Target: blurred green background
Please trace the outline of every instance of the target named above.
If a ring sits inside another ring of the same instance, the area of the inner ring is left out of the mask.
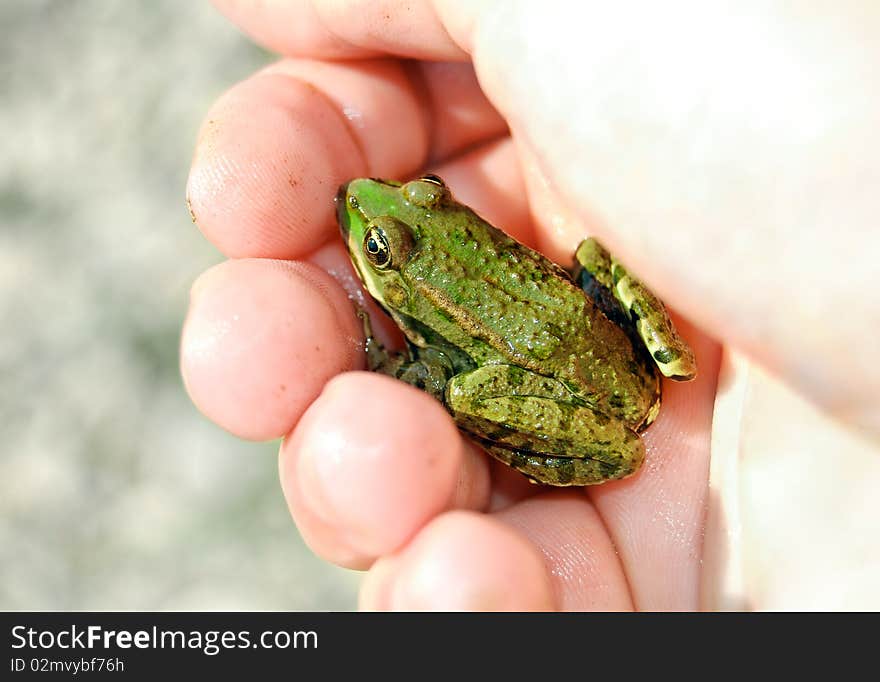
[[[0,578],[0,609],[352,609],[359,575],[322,563],[304,546],[288,514],[277,479],[276,444],[241,443],[204,419],[187,399],[178,372],[178,342],[190,284],[201,271],[223,259],[191,223],[184,201],[185,181],[197,129],[212,100],[270,59],[203,1],[6,0],[0,4],[0,315],[4,327],[0,339]]]

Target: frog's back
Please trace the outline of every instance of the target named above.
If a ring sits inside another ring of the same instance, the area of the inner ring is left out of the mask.
[[[452,344],[469,354],[477,365],[511,363],[560,380],[590,402],[637,425],[652,406],[642,396],[655,393],[656,377],[652,368],[642,362],[626,333],[610,321],[559,266],[482,220],[465,206],[448,209],[453,213],[445,223],[443,239],[420,239],[417,254],[406,266],[409,284],[419,290],[416,299],[442,314],[434,329]],[[614,391],[600,390],[598,386],[615,386]]]
[[[456,215],[447,220],[443,239],[419,240],[419,253],[407,267],[408,278],[436,308],[454,316],[466,334],[455,342],[464,349],[470,337],[483,340],[471,349],[478,364],[484,364],[498,354],[508,359],[545,361],[553,355],[567,335],[568,320],[580,316],[584,297],[574,290],[566,273],[552,262],[520,244],[466,209],[453,209]]]

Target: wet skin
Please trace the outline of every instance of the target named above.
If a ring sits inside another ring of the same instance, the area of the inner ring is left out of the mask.
[[[406,352],[387,352],[374,338],[364,313],[368,366],[429,392],[444,404],[460,428],[490,453],[537,483],[560,486],[596,484],[633,475],[644,459],[644,446],[639,434],[656,418],[660,405],[660,373],[675,380],[690,380],[697,374],[693,354],[675,330],[662,303],[595,240],[587,238],[578,248],[571,273],[494,227],[454,199],[440,177],[428,176],[407,183],[361,178],[342,185],[336,198],[338,222],[355,269],[372,297],[388,313],[406,337]]]

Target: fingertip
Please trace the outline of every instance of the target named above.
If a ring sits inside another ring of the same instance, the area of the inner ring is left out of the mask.
[[[366,610],[489,611],[529,611],[552,610],[555,606],[553,591],[546,565],[538,549],[515,530],[491,517],[473,512],[456,511],[443,514],[423,529],[414,540],[398,554],[378,562],[366,577],[361,590],[360,607]]]
[[[233,87],[213,105],[199,133],[186,190],[187,202],[195,224],[220,251],[231,257],[300,258],[327,240],[333,232],[333,196],[340,183],[358,174],[364,166],[363,154],[331,102],[313,86],[284,74],[262,71]]]
[[[421,99],[400,59],[378,59],[343,61],[323,61],[300,59],[279,61],[263,70],[262,76],[281,75],[286,87],[305,85],[320,93],[330,106],[338,120],[344,121],[349,136],[360,152],[360,173],[395,178],[412,173],[427,157],[433,131],[428,122]],[[322,121],[315,121],[315,134],[330,134],[335,130]],[[299,142],[291,139],[290,147]]]
[[[351,566],[368,564],[377,557],[397,550],[434,516],[455,504],[477,504],[476,498],[487,496],[488,476],[473,463],[452,420],[439,403],[425,393],[386,376],[365,372],[350,372],[331,380],[281,448],[281,483],[292,514],[308,544],[325,559]]]
[[[193,286],[190,306],[181,337],[181,374],[190,397],[202,412],[222,427],[240,437],[257,441],[280,437],[289,431],[332,376],[362,364],[362,334],[344,291],[324,272],[311,264],[256,259],[223,262],[204,273]]]

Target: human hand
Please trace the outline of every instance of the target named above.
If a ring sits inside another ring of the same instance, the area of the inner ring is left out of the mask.
[[[219,425],[245,438],[266,439],[286,435],[279,458],[283,489],[302,534],[318,554],[343,565],[370,569],[361,598],[366,608],[698,608],[719,345],[686,323],[679,325],[697,353],[700,378],[691,385],[665,385],[661,416],[645,434],[648,460],[637,477],[581,491],[533,488],[463,440],[439,404],[414,389],[378,375],[342,372],[362,367],[362,334],[346,293],[359,296],[333,221],[332,197],[338,184],[354,176],[411,177],[427,167],[443,176],[459,199],[527,243],[565,263],[582,235],[594,231],[666,300],[713,336],[751,355],[834,413],[876,434],[880,426],[871,400],[880,381],[867,344],[879,315],[870,297],[852,296],[853,285],[869,283],[871,249],[879,239],[867,229],[877,199],[858,191],[879,156],[865,154],[872,102],[859,97],[858,73],[848,81],[828,66],[837,99],[830,106],[819,81],[794,78],[819,49],[825,62],[863,55],[812,43],[801,25],[791,52],[742,56],[737,39],[769,23],[741,17],[720,27],[699,3],[681,3],[693,19],[683,36],[674,9],[583,7],[588,22],[551,5],[454,3],[416,4],[406,11],[395,3],[319,3],[313,7],[223,2],[221,8],[264,44],[290,56],[232,89],[214,106],[201,132],[187,192],[199,228],[231,259],[197,281],[182,346],[182,371],[194,402]],[[842,158],[852,148],[869,161],[826,172],[828,159]],[[768,26],[790,37],[785,16]],[[831,241],[824,230],[832,214],[838,229]]]

